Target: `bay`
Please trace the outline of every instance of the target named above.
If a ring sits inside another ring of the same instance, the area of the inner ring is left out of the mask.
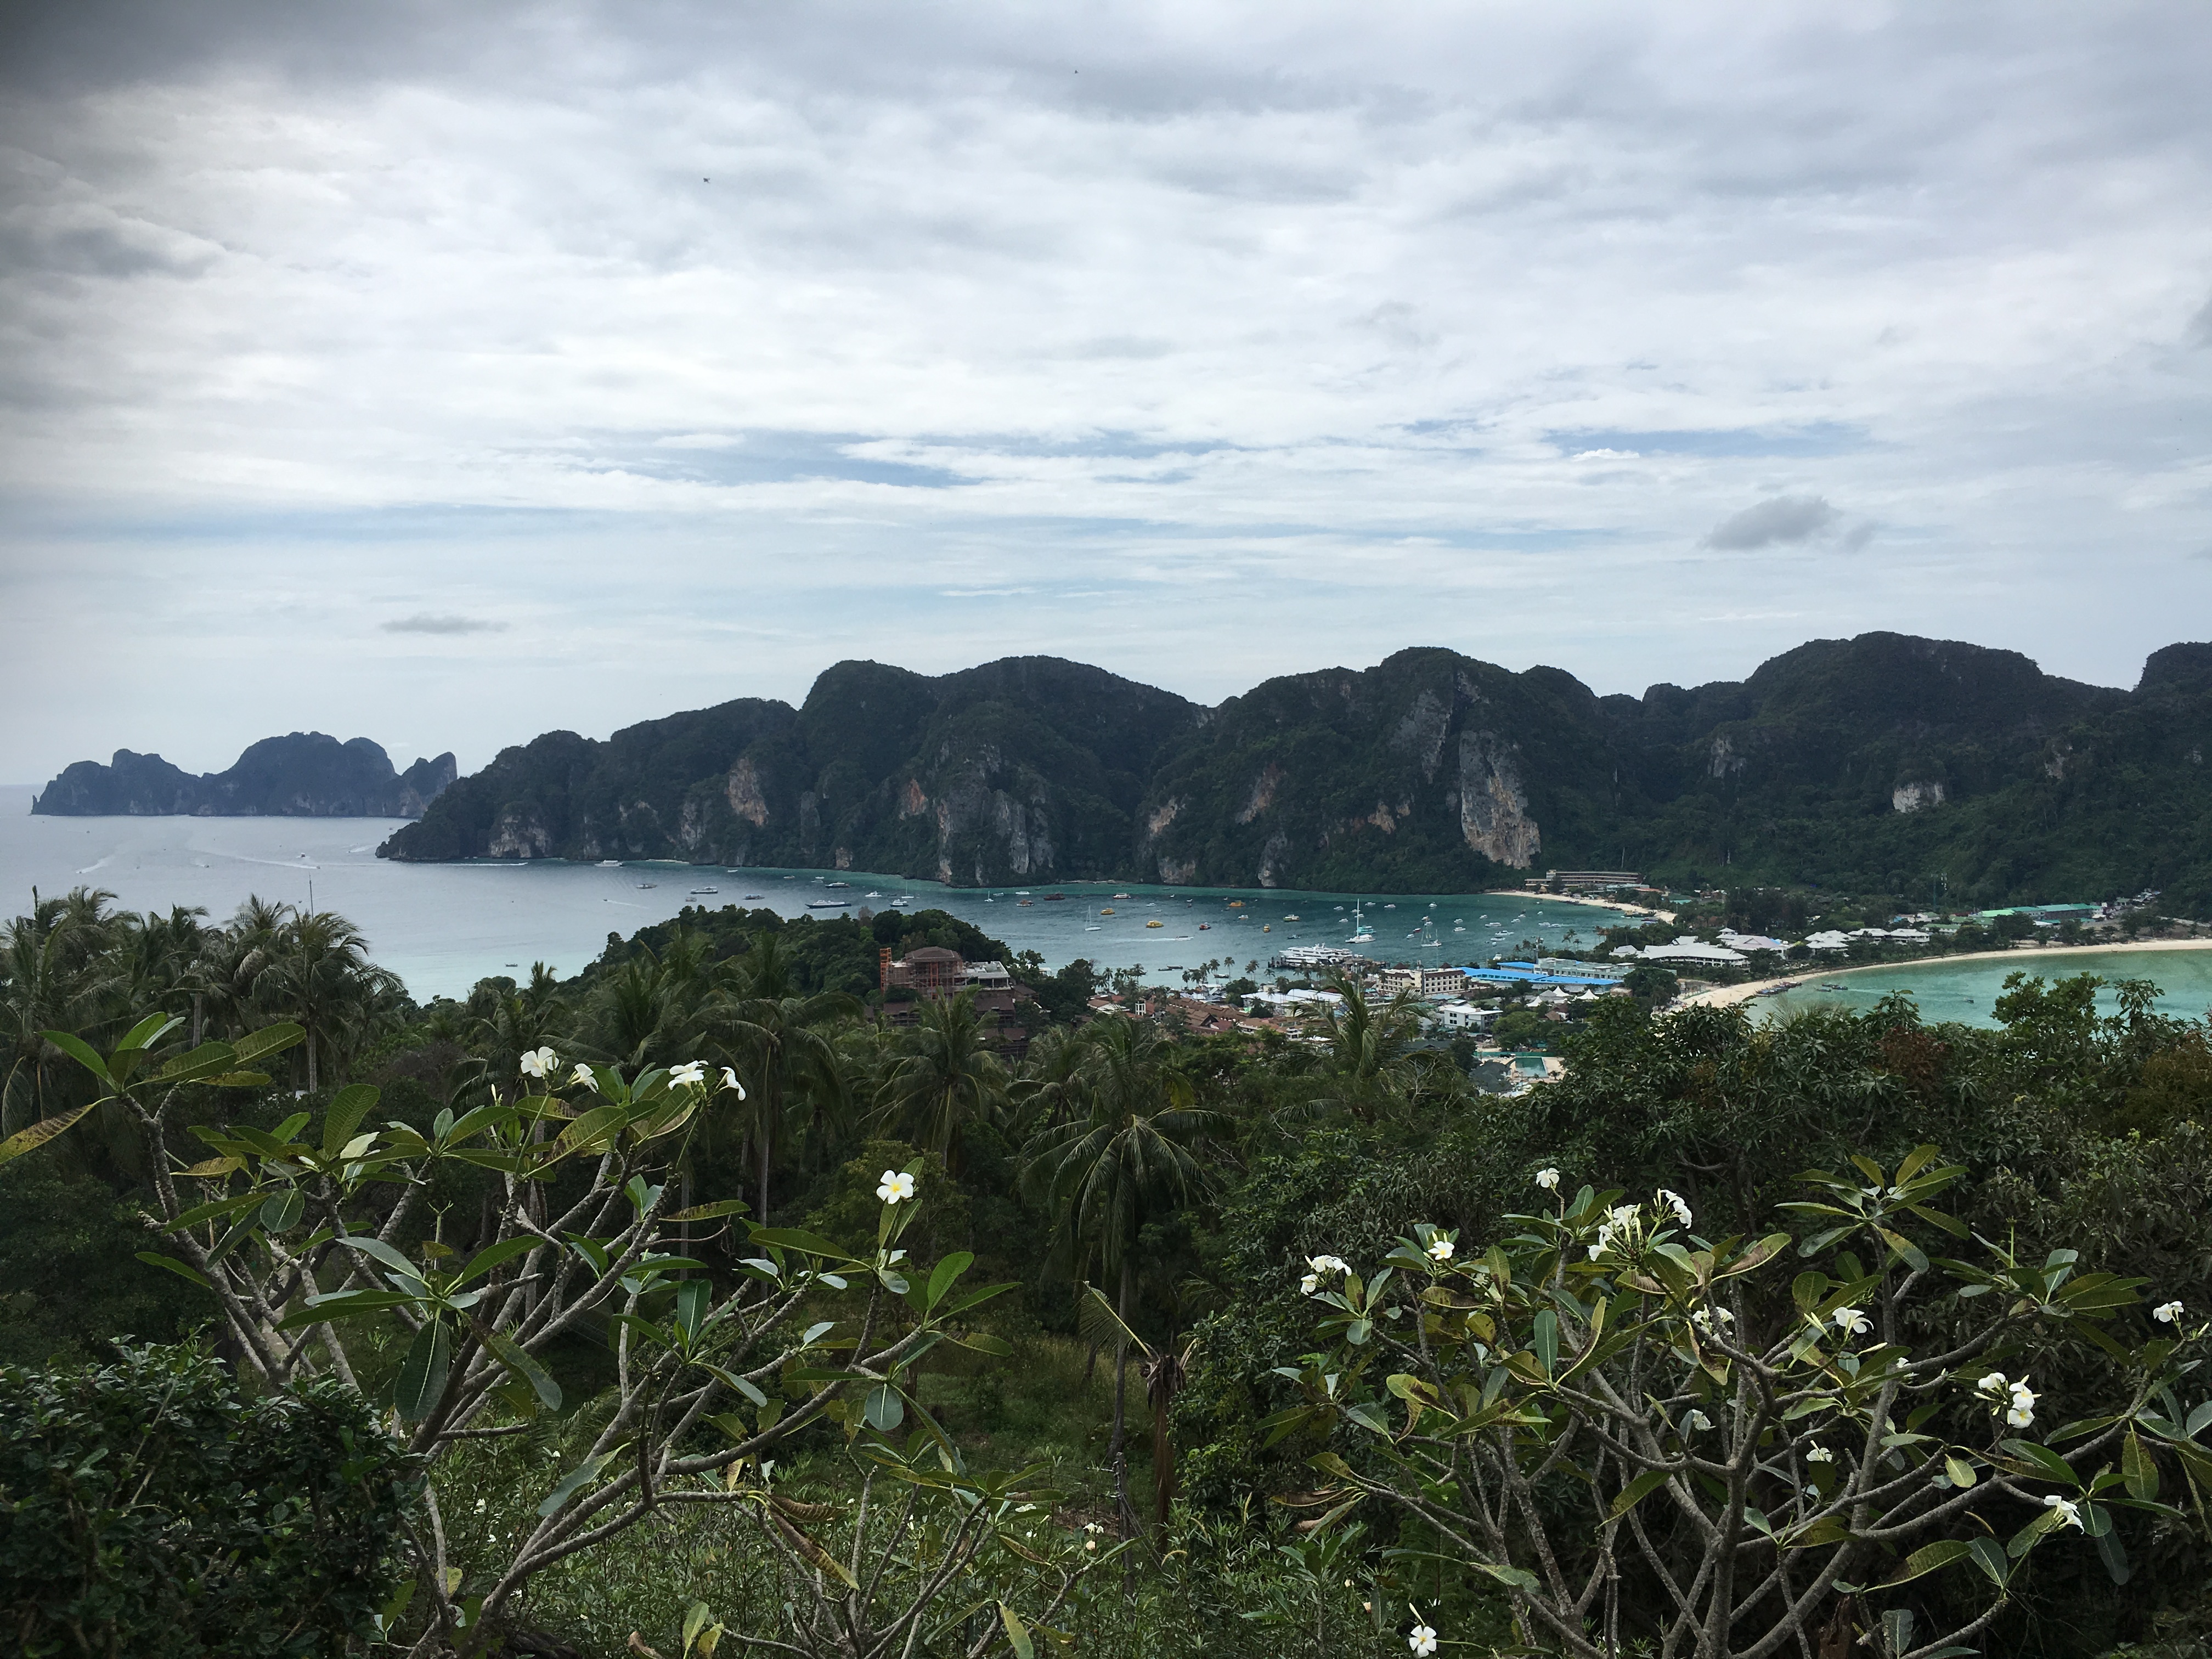
[[[2107,982],[2098,993],[2098,1008],[2107,1016],[2118,1011],[2114,982],[2130,979],[2149,980],[2160,988],[2160,1011],[2174,1017],[2201,1018],[2212,1005],[2212,949],[2128,951],[2077,947],[2059,950],[2012,951],[1996,957],[1949,961],[1936,959],[1832,974],[1808,973],[1797,989],[1755,1000],[1754,1007],[1761,1019],[1785,1018],[1816,1008],[1865,1012],[1887,994],[1911,994],[1925,1019],[1993,1028],[1997,1023],[1992,1009],[2008,975],[2018,972],[2050,981],[2087,973]]]
[[[556,861],[400,864],[374,856],[398,819],[35,817],[29,812],[33,789],[0,786],[0,915],[27,908],[33,888],[50,897],[82,885],[107,890],[129,910],[200,906],[220,922],[249,896],[337,912],[363,930],[374,960],[402,976],[414,997],[461,996],[486,975],[526,975],[535,961],[569,975],[601,954],[611,936],[626,937],[689,906],[765,908],[794,919],[829,896],[880,911],[904,895],[911,909],[944,908],[1016,951],[1036,950],[1051,969],[1081,957],[1106,969],[1141,965],[1168,984],[1205,961],[1265,965],[1285,945],[1344,944],[1358,904],[1375,936],[1359,952],[1383,963],[1465,966],[1516,953],[1527,940],[1545,949],[1589,944],[1612,915],[1590,907],[1508,894],[1359,896],[1304,891],[1070,883],[1028,889],[970,890],[868,872],[723,868],[648,861],[609,866]]]

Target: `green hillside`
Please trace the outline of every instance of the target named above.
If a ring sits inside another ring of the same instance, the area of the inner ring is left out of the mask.
[[[676,857],[708,864],[852,867],[973,885],[1084,878],[1389,892],[1496,887],[1549,867],[1632,867],[1672,883],[1822,884],[1910,896],[1942,876],[1954,902],[2099,896],[2159,886],[2176,909],[2212,907],[2212,796],[2202,757],[2212,733],[2212,644],[2175,645],[2154,654],[2131,692],[2049,677],[2019,653],[1881,633],[1806,644],[1769,661],[1746,680],[1603,697],[1556,667],[1514,672],[1440,648],[1407,649],[1367,670],[1337,668],[1272,679],[1212,710],[1097,669],[1051,658],[1013,658],[936,678],[865,661],[825,670],[800,708],[749,698],[624,729],[604,742],[550,732],[454,784],[381,850],[396,859]]]

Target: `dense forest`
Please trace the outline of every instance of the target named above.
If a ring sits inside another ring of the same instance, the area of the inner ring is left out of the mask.
[[[1019,657],[934,678],[878,663],[842,662],[822,673],[800,708],[750,698],[631,726],[601,742],[557,732],[513,748],[450,788],[381,850],[395,859],[672,857],[721,865],[854,868],[969,885],[1076,878],[1383,891],[1461,891],[1517,884],[1532,868],[1633,869],[1680,886],[1769,883],[1912,893],[1942,876],[1954,899],[1980,905],[2104,898],[2154,887],[2187,915],[2212,907],[2211,645],[2173,645],[2153,654],[2131,692],[2049,677],[2020,653],[1887,633],[1808,643],[1764,664],[1746,680],[1603,697],[1555,667],[1516,673],[1443,649],[1408,649],[1368,670],[1333,669],[1272,679],[1212,709],[1077,663]]]
[[[1121,1009],[1093,1014],[1090,970],[1018,964],[1037,993],[1019,1028],[994,1032],[965,997],[923,1006],[911,1026],[875,1017],[879,950],[1012,957],[943,913],[784,922],[764,912],[698,913],[622,939],[577,978],[487,979],[466,1000],[412,1004],[343,919],[251,902],[232,919],[127,914],[84,890],[14,919],[0,944],[8,1066],[0,1121],[0,1611],[27,1653],[76,1652],[68,1628],[131,1629],[161,1572],[104,1579],[85,1561],[185,1559],[179,1515],[226,1529],[149,1651],[1035,1654],[1766,1654],[2201,1655],[2212,1634],[2203,1496],[2212,1462],[2202,1361],[2212,1274],[2202,1198],[2212,1176],[2212,1050],[2205,1022],[2163,1016],[2140,984],[2100,1018],[2087,980],[2015,979],[1989,1030],[1927,1024],[1908,1000],[1758,1028],[1741,1013],[1607,998],[1564,1030],[1565,1076],[1510,1095],[1483,1093],[1407,1001],[1346,996],[1305,1035],[1212,1036]],[[192,1450],[137,1475],[153,1444]]]

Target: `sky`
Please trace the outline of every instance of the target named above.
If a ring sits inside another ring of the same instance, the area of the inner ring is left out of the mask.
[[[1803,640],[1887,629],[2014,648],[2074,678],[2131,686],[2149,649],[2212,630],[2212,130],[2202,106],[2212,9],[2188,4],[807,4],[85,3],[9,8],[0,110],[0,781],[33,782],[122,746],[216,770],[264,734],[312,728],[480,767],[501,746],[559,726],[589,733],[742,695],[797,699],[830,662],[863,656],[936,673],[1014,653],[1064,654],[1212,702],[1275,674],[1370,663],[1413,644],[1569,670],[1601,693],[1735,678]]]

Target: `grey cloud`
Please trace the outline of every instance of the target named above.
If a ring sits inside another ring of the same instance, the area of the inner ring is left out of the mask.
[[[457,615],[441,615],[424,612],[405,617],[390,620],[380,624],[382,630],[390,633],[439,635],[454,635],[503,631],[508,627],[507,623]]]
[[[1719,522],[1705,538],[1704,544],[1718,550],[1751,550],[1772,545],[1802,544],[1826,533],[1842,515],[1823,498],[1803,495],[1781,495],[1761,501]]]

